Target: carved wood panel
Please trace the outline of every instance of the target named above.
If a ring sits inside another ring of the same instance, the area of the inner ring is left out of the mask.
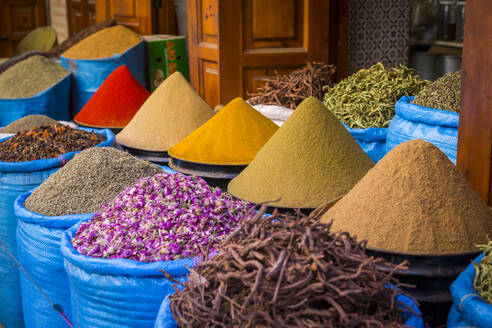
[[[9,1],[0,1],[0,57],[8,57],[13,56],[16,46],[24,36],[32,30],[36,28],[47,24],[46,13],[46,4],[44,0],[11,0]]]
[[[260,86],[264,77],[273,75],[276,70],[282,75],[305,65],[306,61],[320,61],[328,63],[335,63],[338,55],[330,46],[337,47],[338,41],[331,40],[331,33],[334,29],[334,35],[339,36],[336,26],[330,25],[331,9],[330,4],[338,0],[188,0],[188,37],[190,56],[190,76],[192,84],[211,107],[219,103],[224,104],[238,96],[247,98],[247,94],[253,92]],[[205,79],[213,75],[207,74],[203,61],[218,64],[218,90],[214,87],[209,91],[206,86]],[[218,92],[218,102],[212,101],[216,96]]]
[[[72,35],[89,26],[95,23],[96,11],[96,4],[95,0],[67,0],[67,14],[69,31],[70,35]]]
[[[110,19],[115,18],[118,24],[124,25],[143,35],[158,34],[175,34],[176,30],[175,21],[174,4],[173,0],[162,0],[161,3],[149,0],[96,0],[96,7],[97,21],[100,22]],[[155,7],[154,4],[159,4],[159,7]]]

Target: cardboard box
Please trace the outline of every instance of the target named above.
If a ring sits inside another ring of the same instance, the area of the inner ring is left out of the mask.
[[[155,90],[160,83],[165,80],[168,76],[177,71],[181,72],[185,78],[189,80],[189,73],[188,60],[186,48],[186,40],[184,36],[162,35],[150,35],[143,37],[147,44],[148,54],[148,65],[147,69],[149,78],[150,91]]]

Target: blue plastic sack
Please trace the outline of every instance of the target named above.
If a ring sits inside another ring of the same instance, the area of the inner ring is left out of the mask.
[[[61,305],[65,315],[71,320],[71,314],[69,280],[64,268],[62,255],[60,249],[60,239],[64,231],[81,221],[90,219],[94,213],[57,216],[47,216],[29,211],[24,206],[25,200],[31,195],[32,190],[17,198],[14,207],[18,219],[17,234],[17,257],[29,274],[43,291],[47,294],[54,303]],[[42,328],[61,327],[65,324],[63,318],[54,310],[32,282],[22,272],[20,278],[22,294],[25,327]],[[172,174],[172,170],[166,167],[162,167],[163,171]]]
[[[60,251],[60,240],[63,232],[82,220],[91,218],[93,214],[84,214],[57,216],[46,216],[31,212],[24,207],[25,200],[31,195],[32,191],[23,194],[16,199],[14,206],[15,212],[18,218],[17,233],[17,253],[18,259],[35,282],[54,303],[61,306],[65,314],[70,321],[70,298],[69,283],[63,265],[63,258]],[[63,327],[65,323],[63,318],[53,309],[46,299],[27,276],[21,272],[20,277],[24,322],[26,327],[40,328]]]
[[[70,85],[71,81],[70,74],[66,74],[68,75],[51,87],[32,97],[27,98],[7,99],[0,99],[0,126],[5,126],[16,120],[28,115],[40,114],[48,116],[54,119],[68,121],[70,118],[70,109],[69,105],[70,101]]]
[[[71,112],[73,117],[77,114],[97,90],[107,77],[119,66],[126,65],[133,75],[143,86],[147,85],[145,70],[145,42],[143,41],[131,48],[122,54],[116,54],[112,57],[97,59],[71,59],[61,56],[61,65],[72,73],[72,95]]]
[[[410,103],[414,98],[404,96],[397,101],[395,107],[396,115],[392,120],[388,128],[386,145],[388,153],[393,148],[401,143],[415,139],[422,139],[433,144],[446,154],[453,163],[456,163],[459,118],[459,114],[454,112],[424,107]]]
[[[416,303],[411,299],[403,294],[399,294],[395,299],[405,304],[413,310],[416,314],[409,311],[402,312],[404,323],[406,327],[413,328],[426,328],[420,311]],[[170,303],[169,296],[166,296],[162,303],[158,313],[154,328],[179,328],[172,314],[170,307]]]
[[[0,162],[0,322],[4,327],[11,328],[23,327],[20,281],[18,268],[2,247],[7,247],[13,255],[17,255],[16,246],[16,238],[17,218],[14,211],[14,202],[18,196],[38,186],[60,167],[73,157],[78,152],[70,152],[56,158],[46,159],[24,162]],[[90,131],[94,131],[104,134],[107,140],[97,146],[111,146],[114,142],[114,134],[109,130],[82,129],[83,130]],[[3,138],[0,141],[1,143],[9,138]]]
[[[451,294],[453,298],[453,305],[448,317],[447,326],[448,328],[459,327],[471,327],[484,328],[491,327],[492,323],[492,306],[483,300],[475,290],[473,284],[476,272],[472,262],[458,277],[453,283],[450,288]],[[473,261],[478,264],[482,259],[484,255],[482,254]]]
[[[186,267],[191,267],[195,264],[193,259],[182,259],[173,261],[146,263],[125,259],[105,259],[88,257],[77,252],[72,246],[70,242],[82,222],[63,233],[61,241],[61,251],[64,258],[65,270],[69,276],[71,296],[72,320],[74,327],[104,328],[109,327],[137,327],[141,328],[154,327],[155,320],[162,301],[166,296],[174,292],[171,281],[167,280],[159,270],[165,270],[178,281],[184,282],[189,271]]]
[[[174,170],[167,166],[165,166],[157,165],[162,168],[165,173],[171,174],[178,173],[178,172]]]
[[[342,123],[352,136],[371,159],[376,164],[380,159],[386,155],[386,142],[387,128],[379,128],[375,127],[363,129],[357,129],[349,128],[346,124],[342,122]]]

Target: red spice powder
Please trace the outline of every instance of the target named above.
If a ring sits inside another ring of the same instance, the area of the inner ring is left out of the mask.
[[[78,114],[74,117],[75,122],[82,125],[101,128],[124,128],[130,121],[150,95],[150,94],[133,76],[125,64],[114,70],[106,79]]]

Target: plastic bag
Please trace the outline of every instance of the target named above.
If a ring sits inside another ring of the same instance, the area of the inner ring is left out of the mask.
[[[403,316],[404,324],[410,328],[425,328],[424,322],[420,311],[417,305],[413,300],[406,296],[401,294],[396,297],[396,300],[405,304],[413,310],[416,314],[409,311],[404,311]],[[170,307],[170,303],[169,296],[166,296],[162,303],[158,313],[154,328],[179,328],[172,314]]]
[[[0,162],[0,275],[0,323],[7,328],[12,328],[23,327],[20,281],[18,268],[3,247],[7,247],[13,255],[17,255],[16,246],[16,238],[17,218],[14,211],[14,202],[18,196],[38,186],[60,167],[73,157],[78,152],[70,152],[56,158],[46,159],[24,162]],[[88,131],[94,131],[104,134],[107,140],[96,146],[111,146],[114,142],[114,134],[109,130],[82,129]],[[7,140],[8,138],[0,139],[0,142]]]
[[[0,126],[5,126],[25,116],[29,115],[40,114],[45,115],[57,120],[70,120],[70,110],[69,106],[70,100],[70,89],[71,81],[70,74],[66,74],[68,75],[51,87],[32,97],[26,98],[7,99],[1,98],[0,101]]]
[[[18,258],[29,274],[55,304],[60,304],[65,314],[71,321],[70,288],[68,277],[64,269],[63,258],[60,249],[60,240],[64,231],[81,221],[88,220],[92,217],[94,213],[57,216],[47,216],[31,212],[24,207],[25,200],[31,195],[32,190],[16,198],[14,206],[15,212],[19,220],[17,230],[17,250]],[[20,276],[22,295],[24,319],[26,327],[47,328],[65,326],[63,318],[55,311],[31,281],[22,272]],[[172,173],[170,168],[162,167],[165,172]]]
[[[460,327],[471,327],[484,328],[491,327],[492,323],[492,306],[483,300],[474,288],[473,282],[476,272],[472,262],[458,277],[453,283],[450,288],[451,294],[453,298],[453,305],[449,314],[447,324],[447,328]],[[484,255],[482,254],[473,261],[478,264],[482,259]]]
[[[459,114],[455,112],[423,107],[410,103],[414,98],[404,96],[397,101],[395,107],[396,115],[392,120],[388,128],[386,147],[387,152],[399,144],[414,139],[421,139],[432,143],[445,153],[452,162],[456,164],[459,117]]]
[[[374,127],[363,129],[357,129],[349,128],[346,124],[342,122],[342,123],[361,147],[371,159],[376,164],[380,159],[386,155],[386,142],[387,128],[380,128]]]
[[[281,126],[290,116],[290,115],[295,111],[288,108],[282,106],[272,105],[263,105],[259,104],[261,105],[257,105],[251,106],[263,115],[273,121],[276,125]]]
[[[97,90],[107,77],[118,67],[124,65],[128,67],[132,74],[143,86],[147,85],[145,70],[145,43],[142,39],[142,41],[122,54],[116,54],[112,57],[97,59],[71,59],[61,56],[61,65],[72,73],[72,93],[71,113],[73,118],[77,114]]]
[[[182,259],[173,261],[146,263],[125,259],[105,259],[88,257],[77,252],[71,245],[71,240],[82,222],[67,230],[63,235],[61,242],[61,251],[64,258],[64,265],[69,278],[71,295],[72,317],[74,327],[89,327],[93,328],[104,327],[137,327],[141,328],[154,327],[155,320],[162,301],[166,296],[174,292],[171,281],[167,280],[159,270],[164,270],[181,282],[185,281],[190,268],[196,263],[193,259]]]
[[[57,216],[46,216],[31,212],[24,207],[25,200],[31,195],[32,191],[23,194],[16,199],[14,206],[15,212],[18,218],[17,233],[17,253],[18,259],[35,282],[54,303],[60,305],[68,319],[71,320],[70,305],[70,294],[68,278],[66,275],[60,250],[60,239],[63,232],[82,220],[91,218],[93,214],[84,214]],[[20,277],[25,327],[41,328],[62,327],[66,324],[63,318],[53,309],[46,299],[27,276],[21,272]]]

